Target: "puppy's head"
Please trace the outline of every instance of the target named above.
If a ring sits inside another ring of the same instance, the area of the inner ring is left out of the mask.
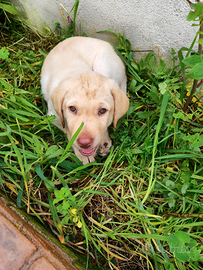
[[[78,148],[78,149],[83,156],[91,156],[96,152],[100,145],[104,134],[110,124],[114,121],[114,128],[116,128],[117,121],[127,112],[129,105],[129,100],[125,94],[114,81],[106,78],[99,74],[88,72],[73,78],[69,78],[60,83],[53,92],[51,97],[55,110],[60,117],[63,128],[67,127],[69,140],[78,129],[82,122],[84,122],[84,126],[73,145]]]

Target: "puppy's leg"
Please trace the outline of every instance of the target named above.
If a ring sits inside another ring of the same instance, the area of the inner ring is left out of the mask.
[[[108,129],[104,134],[101,144],[99,155],[102,156],[108,155],[109,151],[110,153],[110,148],[112,144],[112,142],[109,136],[108,131]]]

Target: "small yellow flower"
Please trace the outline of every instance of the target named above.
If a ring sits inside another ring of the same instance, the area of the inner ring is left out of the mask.
[[[77,227],[80,228],[82,228],[82,222],[79,220],[78,224],[77,222]]]
[[[77,209],[72,209],[71,212],[73,215],[76,215],[77,211]]]
[[[193,86],[191,85],[187,85],[186,88],[187,92],[186,93],[187,96],[190,96],[190,88]]]
[[[193,102],[196,102],[197,100],[196,96],[195,98],[194,96],[192,99]]]
[[[73,222],[76,223],[78,222],[78,217],[76,215],[73,219]]]

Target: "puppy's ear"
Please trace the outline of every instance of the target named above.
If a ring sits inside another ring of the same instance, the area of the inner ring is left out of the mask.
[[[129,100],[126,95],[119,87],[115,82],[112,86],[111,91],[112,97],[113,95],[114,103],[114,121],[113,125],[115,129],[116,128],[117,122],[127,111],[129,107]]]
[[[63,103],[65,99],[67,92],[67,90],[63,91],[58,87],[56,87],[51,95],[51,97],[54,107],[55,110],[60,117],[60,118],[63,128],[65,128],[65,122],[63,110]]]

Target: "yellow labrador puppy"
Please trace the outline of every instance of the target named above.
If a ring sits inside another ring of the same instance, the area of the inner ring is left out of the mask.
[[[84,125],[73,145],[73,148],[76,155],[84,164],[94,161],[98,150],[100,147],[100,155],[104,155],[108,154],[111,144],[111,140],[109,137],[107,129],[113,120],[115,129],[118,120],[127,112],[129,105],[129,101],[126,95],[126,77],[124,64],[115,52],[112,46],[107,42],[97,39],[86,37],[71,37],[60,43],[50,52],[46,58],[42,68],[41,78],[42,92],[47,103],[48,107],[48,115],[55,115],[54,124],[67,134],[69,140],[77,130],[83,121]]]

